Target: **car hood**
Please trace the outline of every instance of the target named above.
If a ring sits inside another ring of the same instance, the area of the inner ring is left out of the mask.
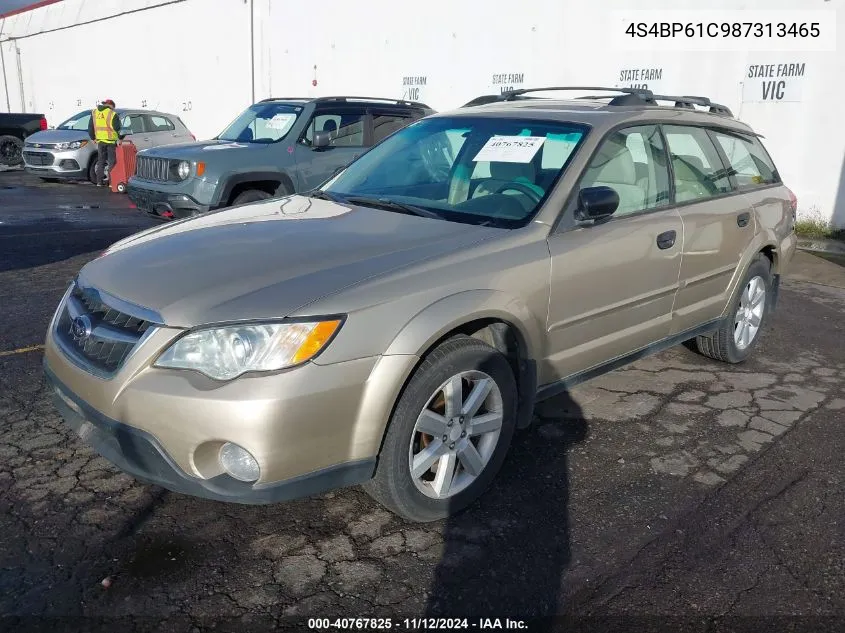
[[[27,137],[26,141],[29,145],[31,143],[50,144],[61,143],[83,140],[90,140],[87,131],[73,130],[61,130],[56,129],[37,132]]]
[[[174,144],[159,146],[144,150],[143,156],[170,158],[168,159],[205,160],[211,158],[221,151],[254,151],[260,149],[265,149],[269,145],[252,143],[240,143],[232,141],[223,141],[214,139],[204,141]]]
[[[500,233],[499,229],[426,218],[296,196],[222,210],[153,228],[120,241],[82,269],[79,282],[159,313],[166,325],[186,327],[218,322],[285,317],[321,298],[378,275],[434,257],[443,256]]]

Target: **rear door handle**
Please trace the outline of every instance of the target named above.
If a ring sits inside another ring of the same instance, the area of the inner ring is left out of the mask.
[[[674,245],[677,235],[675,230],[671,230],[662,233],[657,236],[657,245],[659,249],[663,250],[671,248]]]
[[[737,217],[737,224],[739,227],[743,227],[747,226],[750,220],[750,212],[742,212]]]

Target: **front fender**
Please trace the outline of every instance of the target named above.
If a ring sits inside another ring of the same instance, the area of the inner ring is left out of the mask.
[[[355,442],[364,452],[374,456],[378,454],[393,409],[405,386],[422,357],[444,336],[465,324],[482,319],[494,319],[508,323],[515,328],[525,353],[527,371],[533,371],[534,361],[542,351],[543,326],[520,300],[496,290],[472,290],[458,293],[441,299],[418,312],[402,327],[376,365],[366,383],[365,390],[356,419]],[[536,376],[526,376],[528,396],[532,396],[536,389]],[[520,413],[520,420],[527,415],[529,420],[534,397],[526,397],[525,404],[528,414]]]
[[[441,299],[420,311],[405,324],[388,348],[385,355],[422,355],[437,341],[453,330],[467,323],[483,319],[496,319],[508,323],[517,329],[524,345],[527,358],[537,359],[542,350],[542,340],[543,324],[538,321],[522,301],[501,291],[486,289],[465,291]]]

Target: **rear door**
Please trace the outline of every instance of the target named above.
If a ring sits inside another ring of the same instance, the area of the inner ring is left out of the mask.
[[[735,185],[708,130],[703,127],[664,125],[663,129],[671,156],[676,204],[683,220],[685,237],[679,290],[674,310],[673,335],[718,318],[727,304],[729,289],[743,253],[753,238],[756,228],[754,215],[747,199],[735,189]]]
[[[183,134],[177,130],[175,123],[168,117],[162,114],[154,113],[144,115],[146,132],[144,136],[148,141],[151,147],[185,142],[191,138],[185,139]]]
[[[361,154],[367,146],[367,115],[366,108],[362,106],[342,104],[326,104],[317,109],[294,147],[294,151],[300,183],[300,190],[307,190],[317,187]],[[328,131],[332,136],[328,147],[317,148],[311,147],[315,131]]]

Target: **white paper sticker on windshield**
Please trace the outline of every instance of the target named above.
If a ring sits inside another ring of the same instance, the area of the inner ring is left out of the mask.
[[[501,162],[524,163],[530,162],[545,141],[547,137],[517,136],[492,136],[474,158],[474,162]]]
[[[285,129],[287,126],[295,117],[294,115],[287,113],[280,113],[275,115],[266,123],[266,127],[272,129]]]

